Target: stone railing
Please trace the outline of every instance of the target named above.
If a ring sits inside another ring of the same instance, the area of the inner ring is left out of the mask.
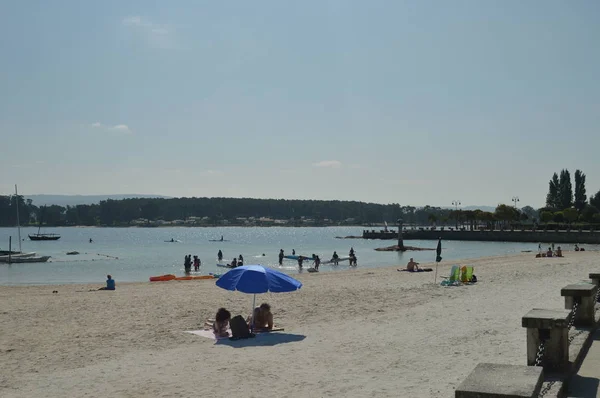
[[[533,309],[522,317],[522,327],[526,328],[527,350],[527,365],[504,365],[488,363],[481,363],[472,371],[455,392],[455,398],[487,398],[506,397],[523,398],[560,397],[567,388],[568,380],[577,370],[591,342],[593,333],[599,325],[596,305],[600,295],[600,273],[589,273],[592,282],[565,286],[561,291],[561,296],[565,297],[565,309]]]

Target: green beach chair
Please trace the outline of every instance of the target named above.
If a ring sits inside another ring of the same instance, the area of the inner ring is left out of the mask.
[[[457,265],[453,265],[450,272],[450,276],[448,277],[441,277],[446,279],[440,283],[443,286],[450,286],[459,285],[460,283],[460,267]]]
[[[474,267],[470,266],[463,266],[461,270],[461,279],[462,283],[469,283],[472,281],[473,277]]]

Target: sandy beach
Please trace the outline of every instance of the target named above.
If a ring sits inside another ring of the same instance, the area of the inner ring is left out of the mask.
[[[117,276],[117,291],[89,291],[104,285],[80,285],[0,287],[0,397],[149,397],[236,396],[244,392],[251,397],[451,397],[456,387],[479,362],[526,364],[525,331],[521,326],[521,317],[532,308],[562,308],[564,303],[559,290],[565,285],[586,280],[589,272],[600,270],[600,252],[566,252],[564,258],[534,258],[536,253],[445,263],[439,266],[439,275],[447,275],[453,263],[475,266],[478,283],[470,286],[443,287],[433,283],[434,273],[397,273],[396,268],[358,269],[339,273],[303,274],[298,277],[305,285],[295,293],[259,295],[256,303],[266,301],[272,305],[276,325],[284,327],[286,331],[237,342],[219,342],[183,332],[202,328],[205,319],[213,316],[218,307],[224,306],[234,314],[249,314],[253,296],[221,290],[211,281],[194,281],[120,284]]]

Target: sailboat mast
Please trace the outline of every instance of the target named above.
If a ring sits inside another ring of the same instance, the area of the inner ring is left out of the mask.
[[[19,246],[19,252],[22,252],[21,245],[20,223],[19,216],[19,200],[17,188],[17,186],[15,183],[15,197],[16,201],[17,219],[18,234]]]

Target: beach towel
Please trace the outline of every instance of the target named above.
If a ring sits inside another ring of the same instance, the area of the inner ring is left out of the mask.
[[[188,333],[207,338],[214,340],[226,339],[229,337],[219,337],[215,335],[212,329],[208,330],[203,330],[185,331],[185,333]],[[227,331],[231,333],[230,329]]]
[[[259,333],[275,332],[282,331],[286,330],[282,327],[274,326],[271,330],[258,330],[254,332]],[[212,333],[214,321],[213,319],[208,319],[205,323],[205,327],[204,331],[209,331]],[[231,329],[229,328],[227,330],[231,335]]]
[[[216,341],[220,340],[229,339],[229,337],[224,337],[216,336],[213,331],[211,325],[210,329],[198,330],[184,331],[185,333],[189,333],[198,336]],[[258,331],[257,333],[264,334],[262,333],[284,331],[284,328],[278,328],[274,327],[271,331]],[[227,329],[230,335],[231,337],[231,330]]]
[[[403,272],[409,272],[413,273],[424,272],[430,272],[434,270],[431,268],[420,268],[417,270],[412,270],[402,269],[398,269],[398,271]]]

